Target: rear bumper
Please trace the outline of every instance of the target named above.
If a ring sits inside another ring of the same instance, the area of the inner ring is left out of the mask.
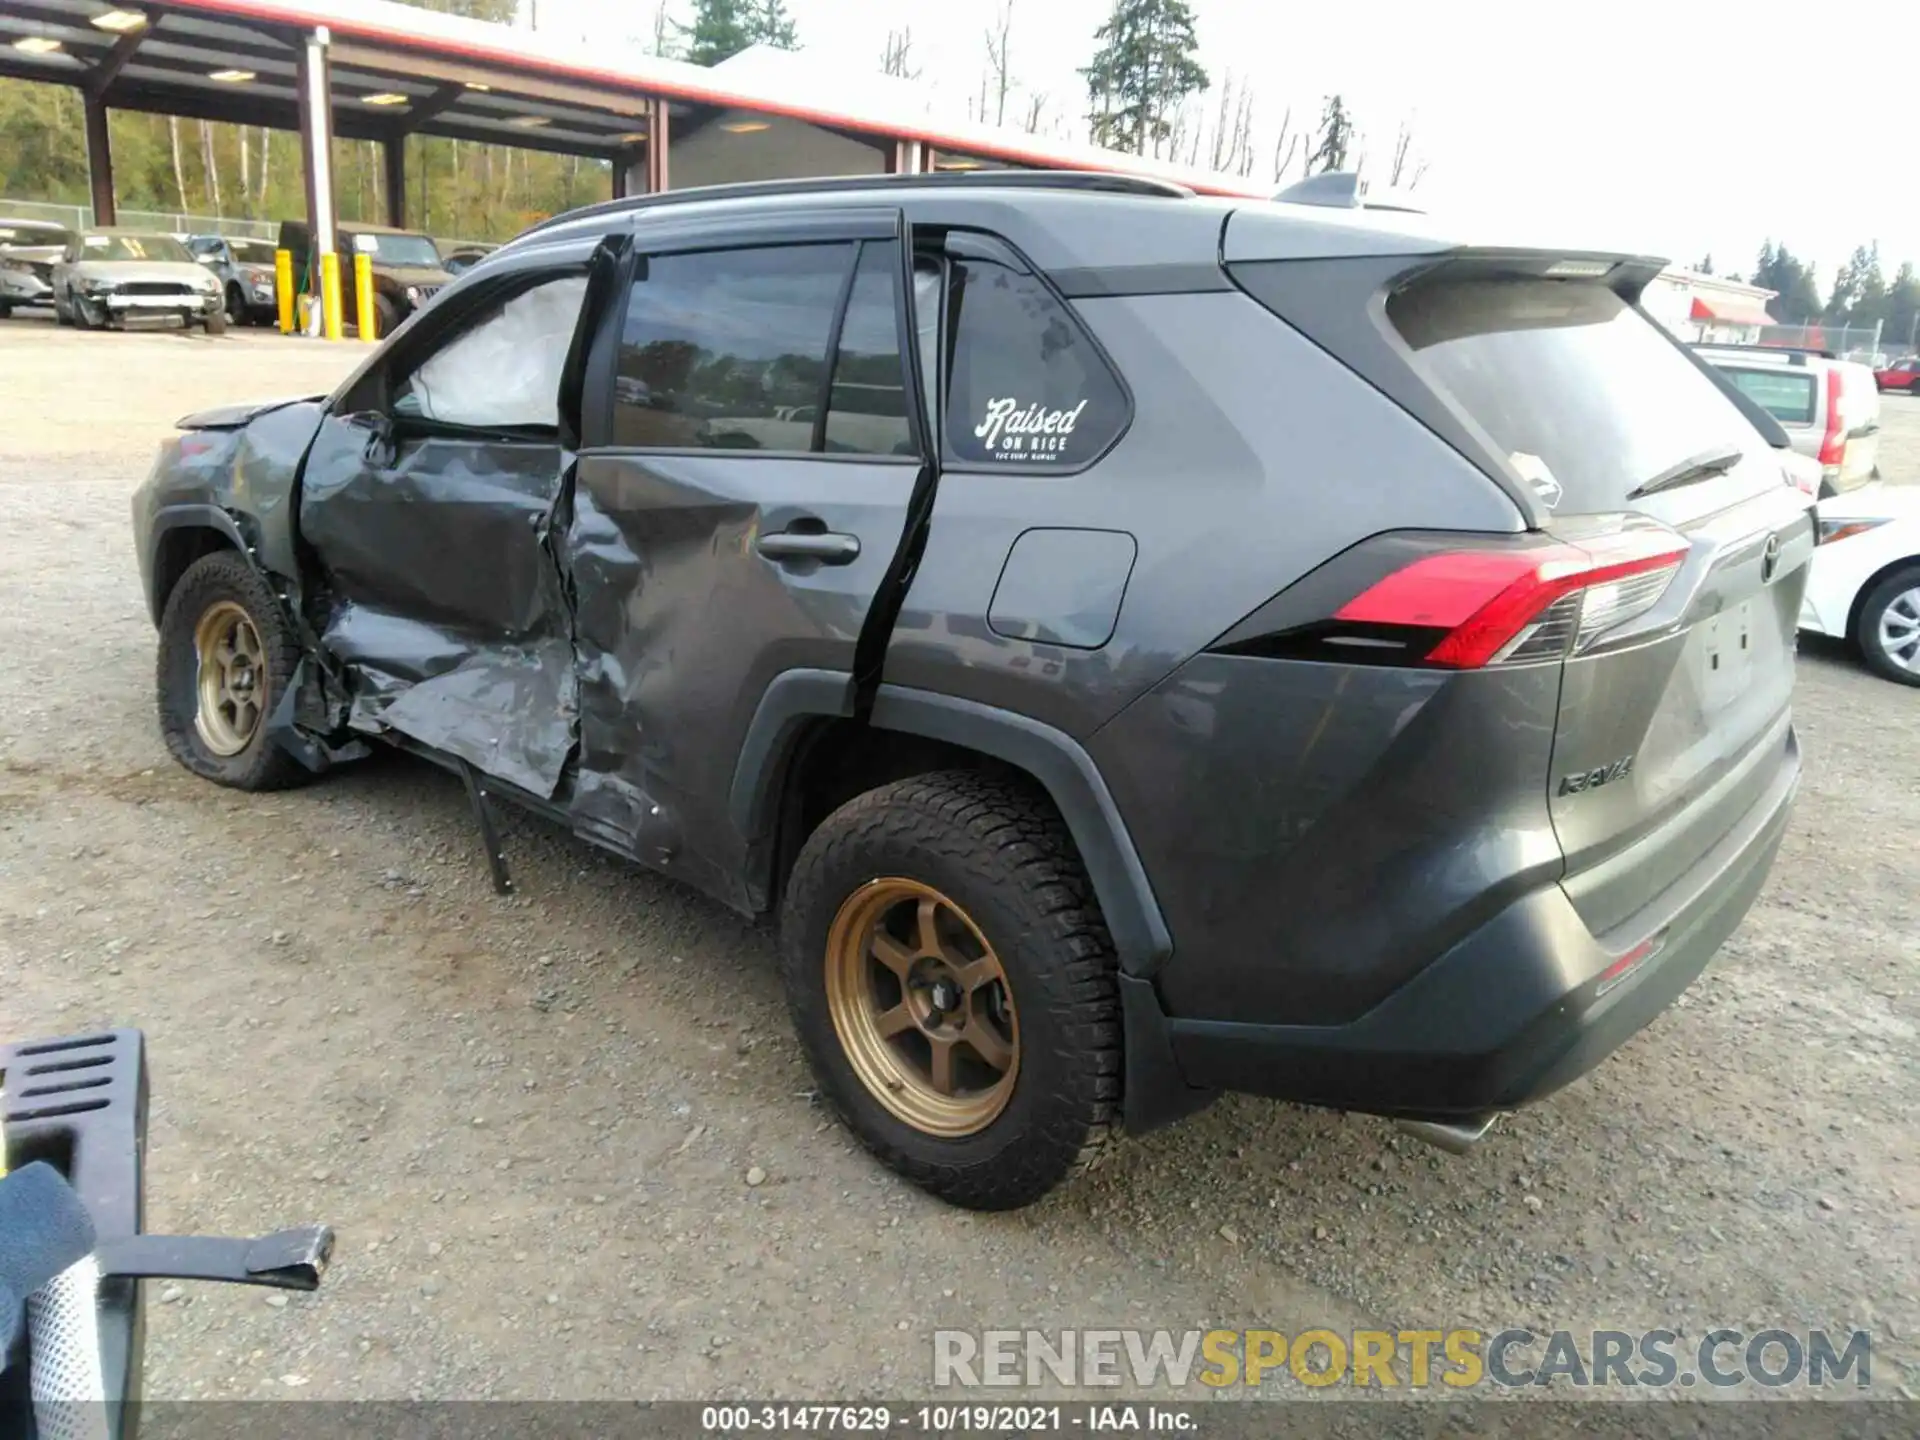
[[[1647,1024],[1697,977],[1744,916],[1764,884],[1783,832],[1800,771],[1797,742],[1790,741],[1769,787],[1719,844],[1641,913],[1603,937],[1590,932],[1559,885],[1549,885],[1518,900],[1351,1023],[1328,1025],[1278,1025],[1155,1017],[1143,1009],[1158,1004],[1147,984],[1125,986],[1129,1047],[1163,1025],[1170,1070],[1192,1091],[1233,1090],[1342,1109],[1414,1118],[1464,1117],[1513,1108],[1542,1097],[1582,1075]],[[1129,1120],[1138,1127],[1186,1107],[1171,1098],[1129,1094]],[[1659,948],[1621,976],[1607,978],[1609,966],[1652,940]]]

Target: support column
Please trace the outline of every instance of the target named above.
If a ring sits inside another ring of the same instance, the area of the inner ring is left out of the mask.
[[[95,226],[113,226],[116,222],[113,170],[107,108],[103,99],[88,94],[83,100],[90,187]]]
[[[919,174],[925,170],[925,151],[921,141],[903,139],[895,142],[889,165],[888,173],[905,174]]]
[[[406,228],[406,168],[405,157],[406,135],[396,133],[382,142],[385,189],[385,223],[397,228]]]
[[[648,101],[648,114],[646,156],[646,194],[664,194],[670,187],[669,163],[670,135],[668,104],[664,99],[656,98]]]
[[[320,300],[327,338],[338,339],[342,334],[340,280],[336,247],[335,216],[331,149],[332,129],[328,32],[323,26],[307,36],[298,54],[299,124],[310,238],[306,289]]]
[[[644,150],[630,150],[617,153],[612,160],[612,199],[622,199],[647,193],[649,178],[649,163]]]

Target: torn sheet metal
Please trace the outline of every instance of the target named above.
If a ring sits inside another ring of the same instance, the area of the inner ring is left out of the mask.
[[[552,442],[443,437],[390,439],[348,420],[328,419],[315,443],[301,490],[301,531],[322,562],[325,584],[311,608],[322,643],[343,668],[351,695],[351,724],[364,732],[395,731],[546,799],[554,796],[574,743],[575,687],[570,611],[548,537],[571,457]]]
[[[571,747],[576,704],[572,652],[568,645],[550,642],[535,646],[479,649],[467,662],[444,674],[404,689],[379,712],[382,725],[445,753],[465,760],[478,770],[548,799],[553,795]]]

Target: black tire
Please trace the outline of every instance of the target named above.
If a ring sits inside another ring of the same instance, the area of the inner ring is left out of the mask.
[[[74,323],[70,312],[67,307],[56,300],[54,304],[56,324],[60,326],[70,327]]]
[[[223,312],[215,312],[204,317],[203,323],[206,334],[210,336],[220,336],[226,333],[228,326],[228,316]]]
[[[402,318],[397,306],[390,297],[382,293],[376,293],[374,300],[374,314],[376,326],[376,338],[382,340],[388,337],[399,324]]]
[[[876,789],[843,805],[811,835],[792,869],[782,907],[781,963],[789,1007],[821,1092],[867,1148],[897,1173],[951,1204],[977,1210],[1005,1210],[1031,1204],[1096,1157],[1118,1119],[1122,1080],[1122,1041],[1113,945],[1070,835],[1045,796],[1016,779],[955,770],[919,776]],[[828,938],[843,904],[869,881],[892,876],[932,887],[962,908],[998,957],[1017,1018],[1018,1061],[1009,1097],[984,1127],[956,1138],[931,1134],[896,1115],[860,1080],[836,1027],[828,996]]]
[[[11,303],[5,302],[0,302],[0,320],[10,319],[12,314],[12,307]]]
[[[1920,656],[1915,659],[1915,668],[1908,668],[1882,645],[1880,635],[1882,619],[1890,607],[1901,597],[1920,590],[1920,564],[1914,564],[1889,574],[1872,587],[1863,597],[1856,612],[1851,638],[1856,649],[1868,667],[1883,678],[1911,686],[1920,686]]]
[[[1920,379],[1916,379],[1908,385],[1908,393],[1915,396],[1920,396]]]
[[[169,596],[161,618],[156,673],[157,708],[164,740],[172,756],[189,771],[222,785],[249,791],[279,790],[302,782],[311,773],[267,738],[265,719],[290,681],[300,657],[300,649],[278,601],[261,577],[237,551],[225,550],[202,558],[189,567]],[[262,643],[264,683],[259,700],[261,715],[244,749],[224,755],[209,746],[196,726],[200,664],[195,641],[196,628],[211,609],[224,604],[239,605]]]
[[[79,329],[86,330],[97,328],[86,310],[84,301],[70,297],[70,310],[74,326]]]
[[[250,312],[247,300],[241,287],[237,283],[228,285],[225,300],[225,318],[228,325],[244,327],[250,322]]]

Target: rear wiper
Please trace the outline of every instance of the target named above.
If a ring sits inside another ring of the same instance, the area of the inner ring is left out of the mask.
[[[1629,501],[1726,473],[1744,458],[1744,451],[1736,446],[1723,446],[1699,453],[1661,471],[1628,494]]]

